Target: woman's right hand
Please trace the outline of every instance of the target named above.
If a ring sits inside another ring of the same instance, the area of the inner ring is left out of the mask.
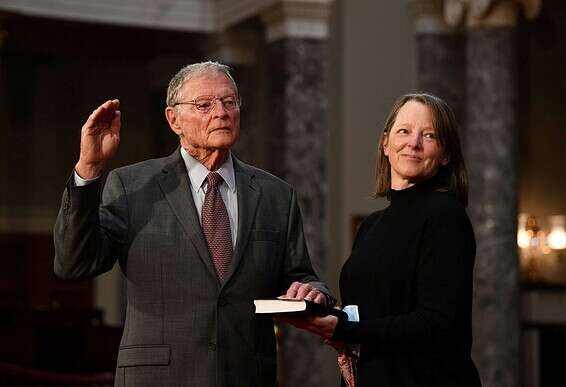
[[[100,176],[106,164],[115,154],[118,148],[120,139],[121,115],[119,108],[120,102],[116,99],[105,102],[92,112],[83,126],[81,132],[80,157],[74,169],[80,177],[84,179],[91,179]]]
[[[332,337],[338,322],[338,317],[331,315],[324,316],[306,315],[305,316],[291,317],[286,316],[277,317],[278,320],[288,323],[300,329],[303,329],[318,335],[327,340]]]

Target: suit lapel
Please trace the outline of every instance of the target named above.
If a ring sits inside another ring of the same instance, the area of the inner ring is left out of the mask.
[[[238,234],[230,273],[226,281],[226,284],[237,269],[239,265],[248,242],[255,217],[257,207],[261,193],[260,186],[254,180],[254,175],[253,170],[233,156],[237,191],[238,213]]]
[[[159,185],[179,222],[180,222],[185,232],[194,245],[201,259],[210,272],[213,277],[217,278],[214,266],[207,247],[202,231],[197,211],[195,206],[190,187],[190,183],[186,169],[178,148],[167,160],[167,164],[162,170],[158,180]]]

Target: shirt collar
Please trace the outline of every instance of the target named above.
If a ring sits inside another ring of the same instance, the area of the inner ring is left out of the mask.
[[[186,166],[192,187],[193,187],[194,191],[198,191],[202,186],[207,176],[210,171],[206,167],[193,157],[181,146],[181,154]],[[226,160],[219,168],[216,172],[220,174],[227,185],[230,191],[235,192],[236,190],[234,166],[233,165],[233,160],[230,152]]]

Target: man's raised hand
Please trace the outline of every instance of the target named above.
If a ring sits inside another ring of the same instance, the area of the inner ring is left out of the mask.
[[[105,165],[115,154],[118,148],[120,138],[121,114],[119,110],[120,101],[116,99],[107,101],[94,110],[81,129],[80,157],[74,169],[80,177],[84,179],[91,179],[100,176]]]

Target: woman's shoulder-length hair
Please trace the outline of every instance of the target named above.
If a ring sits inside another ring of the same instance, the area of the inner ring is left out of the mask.
[[[427,93],[411,93],[400,96],[393,106],[386,120],[384,128],[379,140],[379,145],[376,163],[376,183],[374,196],[388,196],[391,184],[391,166],[383,148],[385,138],[389,133],[396,119],[398,112],[403,105],[410,101],[415,101],[423,104],[429,108],[433,118],[433,125],[436,131],[437,137],[445,155],[449,158],[448,165],[440,166],[435,177],[437,184],[436,190],[452,192],[464,206],[468,204],[468,178],[458,132],[458,126],[453,112],[447,103],[440,98]]]

